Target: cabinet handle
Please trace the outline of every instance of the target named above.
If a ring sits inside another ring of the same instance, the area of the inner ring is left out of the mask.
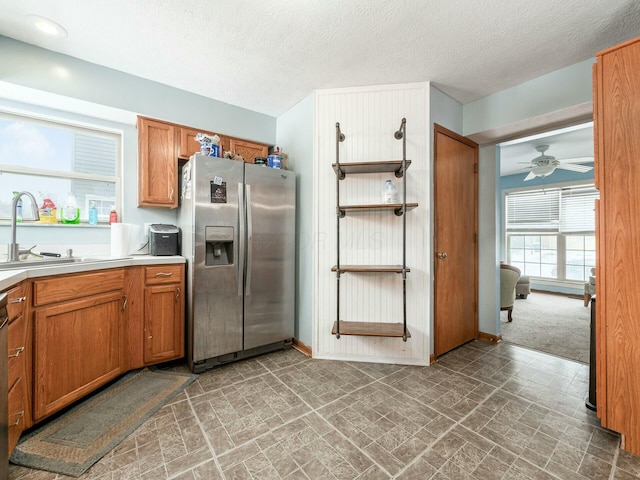
[[[15,353],[8,355],[8,358],[13,358],[17,357],[24,351],[25,347],[18,347],[14,349]]]
[[[125,295],[124,294],[124,299],[122,307],[122,311],[125,311],[128,299],[129,298]]]
[[[21,297],[20,297],[10,300],[9,303],[12,304],[16,304],[21,303],[26,301],[27,297],[25,296]]]
[[[177,288],[176,290],[176,294],[175,299],[176,297],[176,302],[180,301],[179,300],[180,295],[181,291],[180,293],[180,288]]]
[[[158,272],[154,275],[157,277],[168,277],[172,276],[173,272]]]
[[[14,427],[19,425],[21,421],[24,416],[24,410],[14,414],[16,415],[16,419],[15,423],[9,425],[9,427]]]
[[[173,201],[174,193],[174,189],[172,186],[170,193],[170,195],[169,196],[171,201]]]

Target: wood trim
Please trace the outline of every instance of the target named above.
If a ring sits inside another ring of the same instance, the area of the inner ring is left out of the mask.
[[[299,340],[295,338],[293,340],[293,348],[307,356],[307,357],[312,358],[312,348]]]
[[[600,57],[620,49],[624,48],[637,42],[640,42],[640,37],[637,37],[604,50],[600,51],[595,54],[595,57]]]
[[[498,335],[491,334],[484,332],[479,332],[478,337],[479,340],[487,342],[493,344],[497,344],[502,342],[502,335],[498,334]]]
[[[429,358],[429,365],[432,365],[436,363],[436,356],[435,354],[431,354]]]

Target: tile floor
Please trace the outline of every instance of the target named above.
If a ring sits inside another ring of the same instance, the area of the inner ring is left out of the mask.
[[[619,436],[600,427],[596,417],[583,406],[588,384],[588,366],[504,343],[497,345],[475,341],[440,358],[433,367],[421,367],[314,360],[294,350],[269,354],[205,372],[169,405],[162,409],[81,477],[85,480],[153,479],[206,480],[229,479],[474,479],[478,480],[553,479],[640,479],[640,458],[619,450]],[[61,480],[69,477],[11,465],[9,480]]]

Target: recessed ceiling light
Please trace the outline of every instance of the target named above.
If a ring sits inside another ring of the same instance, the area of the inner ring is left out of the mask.
[[[25,15],[25,16],[31,24],[41,32],[47,35],[60,38],[65,38],[68,34],[65,28],[60,25],[52,20],[41,16],[32,14]]]

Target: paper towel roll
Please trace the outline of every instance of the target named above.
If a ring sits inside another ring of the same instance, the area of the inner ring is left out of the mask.
[[[125,257],[135,253],[138,249],[138,238],[140,230],[140,226],[134,224],[122,223],[113,223],[111,226],[111,248],[110,257]]]

